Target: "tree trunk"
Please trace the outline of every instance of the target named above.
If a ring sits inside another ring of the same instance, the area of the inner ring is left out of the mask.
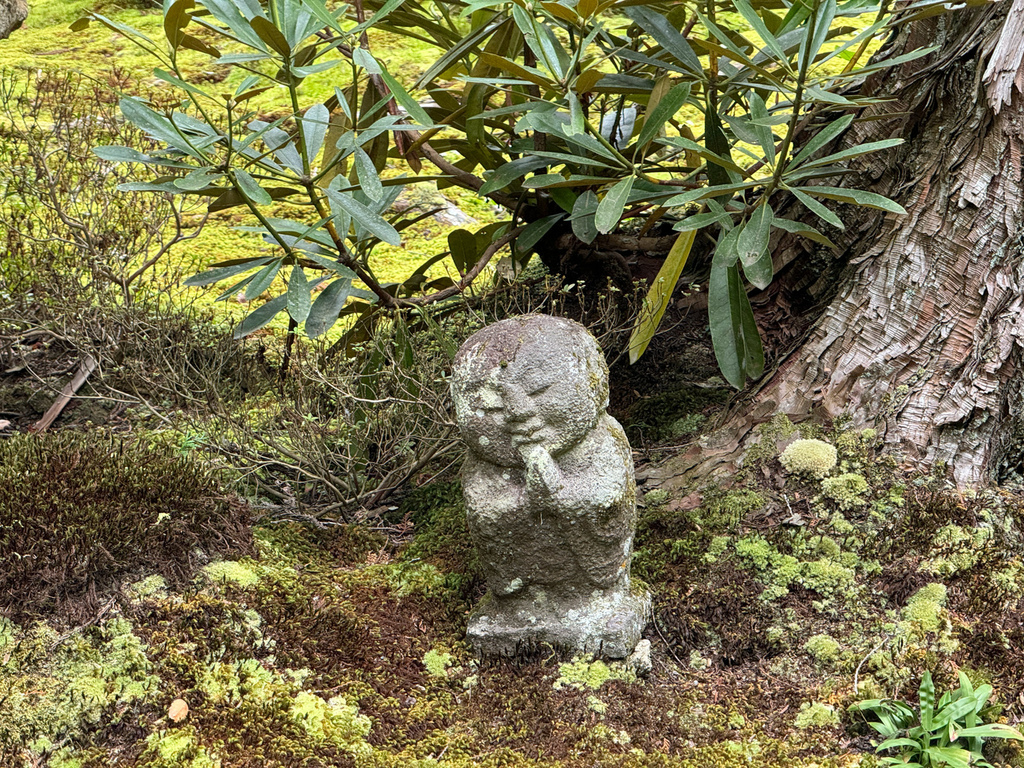
[[[700,472],[739,460],[756,424],[782,412],[795,421],[848,414],[857,427],[876,426],[887,444],[922,462],[947,461],[958,484],[973,484],[1020,474],[1024,457],[1021,423],[1021,370],[1024,339],[1024,246],[1022,242],[1024,159],[1024,0],[1006,0],[980,8],[953,12],[909,24],[889,46],[892,55],[926,44],[940,46],[936,53],[884,74],[864,89],[892,99],[868,111],[895,117],[856,123],[845,141],[852,144],[900,135],[906,144],[869,161],[848,184],[890,196],[908,209],[907,217],[845,209],[839,214],[850,226],[836,239],[848,260],[838,291],[801,342],[779,357],[777,367],[730,413],[723,427],[709,441],[654,473],[655,480],[676,477],[697,465]],[[791,250],[779,262],[793,259]]]

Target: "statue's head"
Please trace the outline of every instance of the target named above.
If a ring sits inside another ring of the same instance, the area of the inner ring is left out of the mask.
[[[457,422],[471,451],[484,460],[501,466],[524,467],[524,456],[534,445],[541,445],[556,457],[579,443],[593,429],[608,405],[608,369],[595,339],[579,323],[544,315],[529,315],[497,322],[472,335],[459,350],[454,363],[452,390]]]

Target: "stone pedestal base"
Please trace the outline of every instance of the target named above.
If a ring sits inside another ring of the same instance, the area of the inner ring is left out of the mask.
[[[636,647],[651,614],[651,599],[648,593],[635,594],[626,589],[594,590],[589,596],[553,597],[540,587],[530,587],[515,595],[498,598],[489,592],[472,613],[467,630],[467,641],[480,653],[486,656],[514,656],[548,645],[558,650],[576,653],[588,653],[611,659],[626,658]]]

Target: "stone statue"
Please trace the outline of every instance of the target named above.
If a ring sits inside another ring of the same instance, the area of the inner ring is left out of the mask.
[[[489,591],[470,617],[467,636],[472,646],[487,655],[511,655],[545,643],[561,649],[624,658],[632,652],[649,617],[650,597],[632,591],[629,573],[636,519],[634,468],[629,443],[619,423],[606,413],[609,393],[607,367],[595,339],[578,323],[550,316],[530,315],[497,322],[470,336],[455,358],[452,387],[456,418],[469,450],[462,475],[469,527],[485,571]]]

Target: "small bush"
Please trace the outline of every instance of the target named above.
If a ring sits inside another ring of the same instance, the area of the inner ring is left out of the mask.
[[[158,572],[172,584],[181,584],[191,573],[198,549],[223,555],[252,552],[247,509],[224,493],[212,472],[167,446],[148,446],[136,439],[121,439],[107,435],[64,433],[35,436],[19,436],[0,442],[0,602],[0,608],[15,616],[61,608],[83,615],[97,608],[97,591],[114,584],[120,575],[141,569]]]

